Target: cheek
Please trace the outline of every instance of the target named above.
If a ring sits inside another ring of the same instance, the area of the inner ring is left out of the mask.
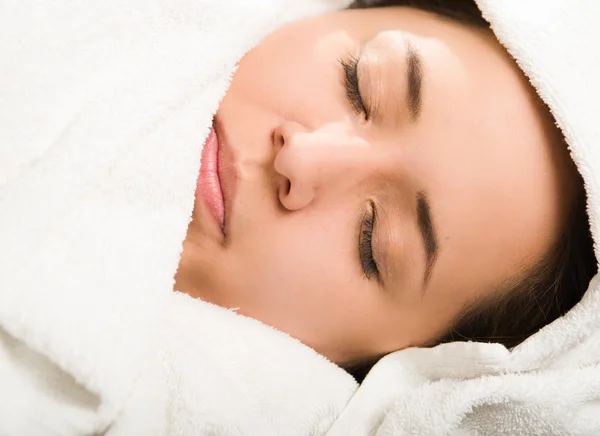
[[[244,243],[242,252],[254,266],[253,270],[262,277],[261,282],[279,287],[303,289],[303,294],[316,290],[315,294],[326,295],[315,289],[346,282],[351,274],[352,258],[350,252],[350,234],[344,226],[340,226],[338,217],[325,215],[321,217],[306,217],[298,216],[282,217],[262,226],[262,232],[253,232]],[[256,261],[251,261],[250,256]]]
[[[365,283],[359,273],[359,268],[354,258],[352,233],[339,224],[339,217],[334,215],[282,218],[263,228],[262,236],[256,238],[257,232],[243,241],[243,245],[236,247],[235,274],[244,290],[240,305],[244,313],[281,329],[297,337],[306,335],[308,331],[315,333],[334,329],[339,320],[350,312],[347,307],[358,304],[360,295],[368,295],[364,292]]]
[[[315,119],[338,117],[342,115],[343,103],[342,71],[338,60],[352,48],[352,40],[344,33],[324,35],[308,32],[301,27],[291,27],[274,34],[250,52],[241,60],[228,93],[244,99],[255,107],[288,119],[293,119],[308,126],[315,124]]]

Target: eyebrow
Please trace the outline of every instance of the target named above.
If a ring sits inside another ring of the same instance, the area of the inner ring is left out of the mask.
[[[422,100],[423,65],[422,58],[413,44],[409,41],[406,42],[407,56],[407,74],[408,88],[407,103],[411,121],[416,122],[421,114]]]
[[[426,195],[423,191],[422,192],[417,193],[417,216],[419,229],[421,234],[426,258],[426,265],[423,278],[423,292],[424,292],[431,276],[432,272],[438,253],[438,240],[432,220],[430,204]]]

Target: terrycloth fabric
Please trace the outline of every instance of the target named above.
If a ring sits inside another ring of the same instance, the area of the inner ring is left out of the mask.
[[[443,345],[433,349],[408,349],[386,357],[374,367],[328,435],[332,436],[373,435],[571,435],[592,436],[600,433],[600,280],[597,276],[591,283],[583,300],[567,314],[510,351],[497,344],[455,343]],[[592,0],[476,0],[498,38],[513,56],[552,111],[570,145],[571,153],[586,183],[591,230],[596,244],[596,258],[600,257],[598,244],[600,233],[600,79],[600,2]]]
[[[345,6],[345,0],[114,0],[70,1],[0,0],[0,436],[109,434],[113,436],[162,435],[321,434],[326,431],[357,386],[346,373],[296,341],[257,322],[172,292],[173,280],[191,214],[202,146],[212,119],[239,58],[269,32],[287,21]]]

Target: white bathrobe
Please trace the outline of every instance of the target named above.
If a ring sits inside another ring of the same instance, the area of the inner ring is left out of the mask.
[[[0,436],[107,434],[113,436],[162,435],[441,435],[600,434],[600,337],[600,283],[594,279],[584,299],[576,308],[511,351],[494,344],[456,343],[429,349],[406,349],[382,359],[360,388],[345,372],[300,343],[253,320],[171,291],[192,206],[201,148],[213,114],[225,92],[236,61],[270,31],[290,20],[345,6],[344,0],[192,0],[70,1],[0,0]],[[597,0],[477,0],[486,18],[553,112],[569,142],[573,157],[584,177],[589,198],[590,221],[595,240],[599,234],[600,128],[600,50],[593,44],[600,41],[599,7]]]

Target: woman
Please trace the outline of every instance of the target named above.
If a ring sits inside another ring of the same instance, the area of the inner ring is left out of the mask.
[[[297,1],[298,11],[279,0],[184,1],[54,2],[41,9],[35,1],[14,2],[3,8],[1,58],[15,60],[0,71],[0,205],[0,386],[0,434],[196,435],[201,434],[360,434],[427,434],[441,427],[486,434],[503,424],[507,434],[568,434],[575,423],[585,423],[579,434],[598,434],[599,350],[600,300],[595,279],[581,304],[513,350],[494,344],[450,344],[432,349],[409,349],[384,357],[360,388],[346,372],[282,332],[199,300],[207,300],[258,319],[296,337],[347,369],[407,346],[426,346],[450,339],[499,340],[510,346],[567,310],[578,299],[594,269],[580,181],[550,115],[469,2],[442,9],[433,2],[341,12],[293,24],[274,33],[242,60],[230,90],[217,111],[237,59],[282,23],[334,9],[342,0]],[[596,143],[600,133],[590,114],[599,112],[600,93],[593,74],[600,66],[585,43],[596,40],[596,2],[477,0],[503,43],[511,50],[559,121],[589,189],[590,225],[600,235],[600,153]],[[207,140],[196,198],[200,149],[214,113],[216,130]],[[171,291],[178,263],[177,288],[199,299]],[[547,5],[555,20],[539,16]]]
[[[290,334],[344,367],[367,367],[386,353],[412,346],[427,346],[450,340],[496,341],[511,347],[570,309],[581,297],[596,269],[585,209],[584,188],[553,119],[520,70],[492,34],[472,1],[420,1],[358,2],[349,10],[295,23],[275,32],[244,58],[215,117],[213,131],[205,148],[194,213],[176,278],[176,289],[250,316]],[[364,10],[367,6],[395,6]]]

